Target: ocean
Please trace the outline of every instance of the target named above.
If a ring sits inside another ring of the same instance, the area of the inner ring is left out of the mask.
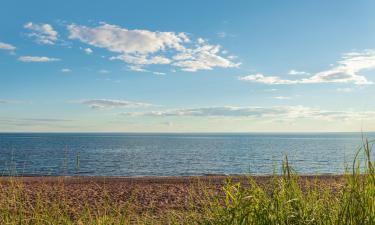
[[[356,149],[362,144],[362,133],[304,133],[300,134],[278,133],[194,134],[190,133],[186,134],[108,133],[0,133],[0,175],[39,176],[57,175],[72,176],[180,176],[230,174],[251,174],[262,175],[280,172],[282,158],[287,155],[292,166],[300,174],[339,174],[344,172],[346,166],[350,165],[354,157]],[[375,138],[375,133],[367,133],[370,139]]]

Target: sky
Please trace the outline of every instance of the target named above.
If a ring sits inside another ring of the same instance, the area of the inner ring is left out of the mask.
[[[171,1],[109,1],[36,1],[3,0],[0,6],[0,132],[336,132],[375,131],[375,1],[368,0],[272,1],[257,0],[229,1]]]

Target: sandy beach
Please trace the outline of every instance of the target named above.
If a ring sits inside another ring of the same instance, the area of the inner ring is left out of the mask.
[[[131,202],[133,209],[138,213],[154,211],[158,213],[168,210],[182,210],[187,209],[192,201],[194,202],[194,196],[200,196],[207,191],[221,195],[223,185],[228,178],[233,182],[241,182],[245,187],[248,182],[248,177],[244,176],[195,176],[193,177],[0,177],[0,192],[6,192],[8,188],[13,187],[16,183],[31,199],[38,195],[43,195],[45,199],[55,200],[60,198],[68,204],[78,209],[86,205],[95,208],[106,200],[111,204],[123,204]],[[320,185],[339,186],[343,178],[342,176],[334,175],[322,175],[318,176],[300,176],[300,183],[312,184],[314,180]],[[270,176],[254,176],[252,177],[259,185],[267,185],[271,178]]]

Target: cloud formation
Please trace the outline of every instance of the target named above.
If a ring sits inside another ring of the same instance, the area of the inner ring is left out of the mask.
[[[282,96],[281,96],[272,97],[275,99],[282,100],[290,100],[291,98],[292,97]]]
[[[27,36],[35,38],[36,42],[40,44],[46,44],[53,45],[58,39],[58,32],[54,30],[52,26],[49,24],[37,24],[30,22],[29,22],[24,25],[24,28],[30,30],[30,32]]]
[[[140,102],[127,101],[123,100],[105,99],[94,99],[90,100],[86,100],[80,101],[80,103],[88,106],[93,109],[108,109],[125,107],[132,108],[147,107],[152,106],[152,104]]]
[[[264,107],[235,107],[231,106],[213,107],[194,108],[160,111],[142,112],[122,113],[122,115],[133,116],[146,116],[169,117],[183,116],[196,117],[229,117],[252,118],[259,118],[282,121],[283,120],[308,119],[323,120],[329,121],[334,120],[346,121],[353,120],[360,120],[373,119],[375,115],[375,111],[353,112],[355,111],[336,111],[324,110],[317,108],[307,107],[298,105],[296,106],[286,106]]]
[[[292,69],[290,70],[289,70],[288,74],[291,75],[310,75],[310,73],[304,71],[300,71]]]
[[[244,81],[248,81],[272,85],[281,84],[305,84],[328,83],[353,83],[357,85],[373,84],[373,82],[368,80],[365,76],[359,74],[360,71],[375,69],[375,50],[367,50],[360,52],[353,52],[344,54],[341,60],[337,62],[337,66],[327,70],[319,72],[308,78],[289,80],[291,79],[283,79],[279,77],[275,76],[266,76],[259,73],[241,77],[239,79]]]
[[[86,54],[92,54],[93,52],[94,51],[90,48],[85,48],[84,51]]]
[[[142,67],[142,65],[129,65],[128,68],[129,71],[142,72],[151,72],[147,70]]]
[[[45,57],[43,56],[44,57],[36,56],[22,56],[18,58],[19,61],[26,62],[49,62],[60,61],[60,59],[56,58]]]
[[[2,42],[0,42],[0,49],[5,50],[13,51],[17,48],[16,47],[10,44]]]
[[[200,38],[195,41],[190,40],[187,34],[183,33],[142,30],[137,29],[131,30],[114,25],[103,23],[96,27],[89,27],[80,25],[72,24],[68,26],[69,36],[70,39],[76,39],[86,44],[100,48],[104,48],[118,55],[109,58],[112,60],[120,60],[126,62],[130,68],[138,68],[132,71],[142,71],[144,65],[164,65],[168,64],[175,67],[178,67],[185,71],[210,70],[216,67],[228,68],[233,67],[238,67],[239,63],[233,63],[230,59],[220,55],[220,45],[210,45]]]
[[[153,72],[154,75],[166,75],[166,73],[162,72]]]
[[[219,55],[221,46],[217,45],[212,45],[208,44],[204,41],[197,41],[200,43],[198,47],[192,49],[188,49],[172,57],[175,61],[172,65],[179,67],[184,71],[194,72],[200,70],[211,70],[215,67],[230,68],[234,67],[238,67],[241,63],[233,63],[230,59]]]

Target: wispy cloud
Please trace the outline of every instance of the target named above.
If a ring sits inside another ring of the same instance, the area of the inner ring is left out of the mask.
[[[60,61],[60,59],[56,58],[45,57],[43,56],[44,57],[36,56],[22,56],[18,58],[19,61],[26,62],[49,62]]]
[[[12,51],[16,50],[16,47],[10,44],[2,42],[0,42],[0,49],[3,50],[7,50]]]
[[[224,38],[231,37],[232,38],[237,36],[233,34],[230,34],[230,33],[223,31],[221,31],[217,33],[217,36],[220,38]]]
[[[300,71],[292,69],[293,70],[289,70],[288,74],[291,75],[310,75],[310,73],[304,71]]]
[[[86,105],[93,109],[105,109],[120,108],[125,107],[132,108],[147,107],[152,106],[152,104],[141,102],[128,101],[124,100],[108,99],[90,99],[92,100],[87,100],[79,101],[79,103]]]
[[[150,65],[157,64],[161,65],[166,64],[170,64],[171,62],[172,61],[168,58],[161,56],[155,56],[149,57],[146,55],[130,55],[126,54],[128,55],[121,55],[114,57],[109,58],[112,60],[118,59],[116,60],[121,60],[130,64],[137,65]]]
[[[68,68],[65,68],[61,69],[61,72],[66,73],[70,73],[71,71],[72,70]]]
[[[275,76],[266,76],[259,73],[241,77],[238,79],[245,81],[250,81],[254,82],[267,84],[271,85],[282,84],[305,84],[328,83],[353,83],[359,85],[369,84],[373,84],[373,82],[368,80],[365,76],[358,74],[361,71],[375,69],[375,50],[367,50],[360,52],[353,52],[344,54],[341,60],[337,62],[337,66],[327,70],[319,72],[310,77],[301,79],[289,80],[291,79],[283,79],[279,77]]]
[[[69,38],[79,40],[84,43],[97,47],[106,49],[119,55],[109,58],[113,60],[120,60],[126,62],[130,68],[139,68],[132,71],[141,71],[145,65],[169,65],[180,68],[185,71],[210,70],[216,67],[227,68],[240,66],[229,59],[219,54],[221,46],[208,44],[204,39],[199,38],[195,41],[190,40],[186,33],[165,32],[144,30],[130,30],[114,25],[103,23],[99,26],[95,27],[90,27],[73,24],[69,25],[68,29],[70,33]]]
[[[292,97],[282,96],[281,96],[272,97],[275,99],[280,100],[290,100],[291,98]]]
[[[162,72],[153,72],[153,74],[158,75],[166,75],[166,73]]]
[[[143,66],[140,65],[130,65],[127,67],[129,71],[142,72],[149,72],[149,71],[141,67]]]
[[[258,73],[256,74],[249,75],[247,76],[239,77],[239,80],[245,81],[249,81],[259,83],[267,84],[271,85],[276,84],[295,84],[302,83],[302,81],[300,80],[289,80],[281,79],[280,77],[272,76],[266,76],[260,73]]]
[[[107,74],[111,72],[109,70],[102,69],[98,71],[98,72],[102,74]]]
[[[375,115],[375,111],[364,111],[360,112],[352,111],[343,111],[323,110],[319,108],[307,107],[298,105],[296,106],[286,106],[264,107],[235,107],[231,106],[213,107],[195,108],[160,111],[142,112],[123,113],[120,115],[131,116],[145,116],[168,117],[224,117],[257,118],[261,118],[271,120],[285,120],[308,119],[331,121],[334,120],[340,121],[357,120],[371,120]]]
[[[84,51],[86,54],[92,54],[93,52],[94,51],[90,48],[85,48]]]
[[[233,63],[229,57],[224,57],[219,55],[221,46],[215,45],[206,44],[206,42],[202,42],[199,47],[192,49],[188,49],[174,56],[173,58],[175,61],[172,65],[179,67],[184,71],[194,72],[200,70],[211,70],[216,67],[228,68],[239,67],[240,63]]]
[[[58,32],[54,30],[52,26],[49,24],[38,24],[30,22],[29,22],[24,25],[24,28],[30,30],[30,33],[28,33],[28,36],[33,37],[35,38],[37,43],[43,44],[47,44],[52,45],[58,40]]]

